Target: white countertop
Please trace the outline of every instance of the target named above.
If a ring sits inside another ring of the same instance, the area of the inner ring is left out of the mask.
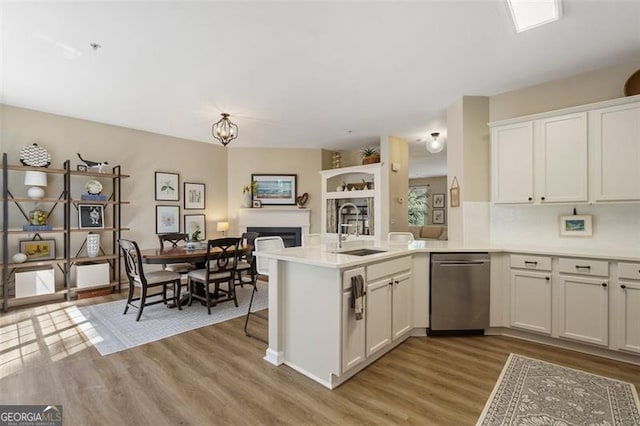
[[[281,260],[324,267],[341,268],[356,266],[375,261],[393,258],[413,253],[450,252],[490,252],[521,253],[554,256],[582,257],[634,262],[640,262],[640,247],[636,250],[608,248],[595,248],[591,249],[579,248],[492,245],[488,244],[472,244],[452,243],[447,241],[417,240],[410,244],[391,244],[369,240],[355,240],[345,242],[342,249],[337,249],[335,242],[312,247],[294,247],[259,253],[259,256]],[[384,250],[384,252],[363,256],[347,255],[340,252],[364,247],[368,248]]]

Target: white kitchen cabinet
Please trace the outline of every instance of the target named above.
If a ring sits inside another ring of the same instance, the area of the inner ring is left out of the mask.
[[[392,338],[392,294],[393,282],[390,277],[372,282],[367,284],[366,305],[366,356],[370,356],[390,343]]]
[[[493,127],[492,132],[492,167],[493,199],[494,203],[549,203],[584,202],[588,201],[588,162],[587,113],[583,112]]]
[[[558,309],[559,315],[558,320],[559,336],[566,338],[608,347],[609,314],[608,309],[609,302],[608,291],[609,284],[607,279],[590,278],[579,276],[561,276],[559,280]]]
[[[618,349],[640,353],[640,263],[618,263],[618,269],[619,273],[618,286],[619,293],[618,328],[616,329],[618,344]]]
[[[534,121],[534,145],[535,149],[534,186],[535,201],[541,203],[568,202],[586,202],[588,198],[588,151],[587,128],[587,112],[564,115]]]
[[[395,340],[405,335],[412,328],[412,277],[410,273],[406,273],[393,278],[392,311],[392,340]]]
[[[545,272],[537,272],[511,269],[511,276],[510,296],[511,326],[514,327],[551,335],[551,285],[550,274]]]
[[[591,156],[593,183],[593,195],[594,201],[617,201],[640,200],[640,101],[628,104],[620,105],[594,110],[589,113],[589,131],[592,147]]]
[[[533,189],[534,182],[533,177],[534,156],[533,145],[533,125],[531,121],[492,128],[491,156],[492,160],[492,199],[494,203],[532,203],[534,194]]]

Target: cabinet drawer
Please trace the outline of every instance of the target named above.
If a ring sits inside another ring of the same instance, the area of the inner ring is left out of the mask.
[[[510,256],[510,264],[512,268],[522,268],[527,269],[536,270],[551,271],[551,258],[543,256],[519,255],[514,254]]]
[[[369,282],[382,277],[391,275],[411,269],[412,264],[411,257],[409,256],[373,264],[366,267],[367,281]]]
[[[609,276],[608,263],[609,262],[586,259],[559,258],[559,267],[558,269],[560,273],[565,273],[596,276]]]
[[[640,280],[640,263],[619,263],[618,266],[619,275],[618,273],[619,278],[624,278],[629,279]]]

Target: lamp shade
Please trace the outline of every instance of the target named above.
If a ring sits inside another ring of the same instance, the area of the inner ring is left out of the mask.
[[[47,187],[47,176],[45,172],[35,171],[26,171],[24,181],[24,185],[29,186],[34,186]]]
[[[229,223],[227,222],[218,222],[217,225],[217,231],[219,232],[223,232],[228,230],[229,228]]]

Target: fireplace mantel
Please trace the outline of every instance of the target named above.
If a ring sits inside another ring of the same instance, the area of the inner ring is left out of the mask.
[[[310,209],[306,208],[266,207],[261,208],[239,208],[238,223],[239,233],[246,232],[247,227],[300,227],[303,235],[309,234],[310,224]]]

